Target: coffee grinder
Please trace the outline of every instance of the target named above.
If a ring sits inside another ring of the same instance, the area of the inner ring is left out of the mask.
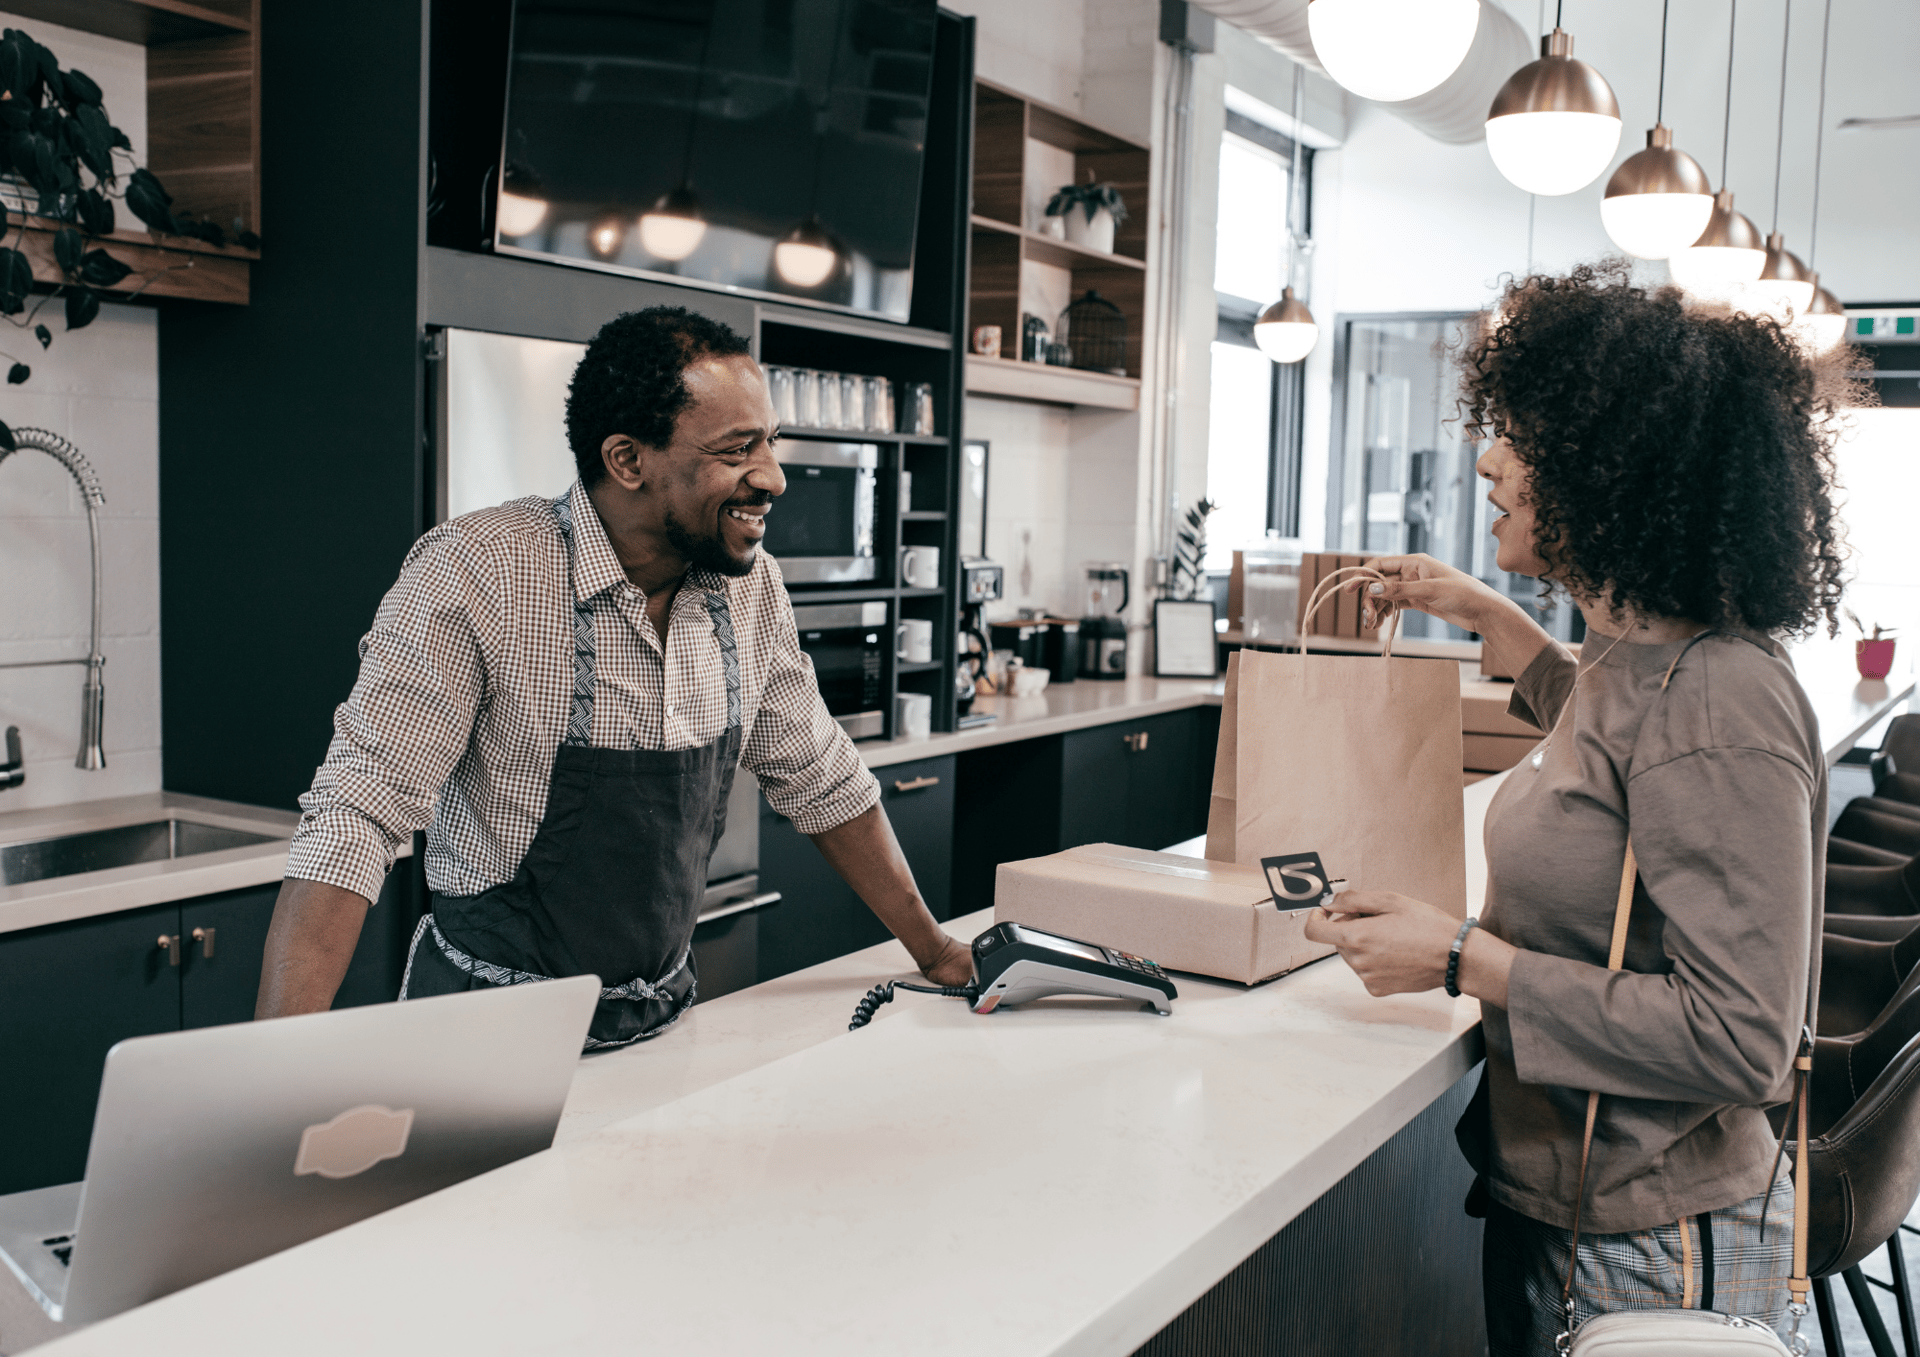
[[[1129,599],[1129,570],[1123,563],[1098,562],[1086,564],[1083,596],[1084,614],[1079,627],[1081,678],[1121,681],[1127,674],[1127,629],[1125,614]]]

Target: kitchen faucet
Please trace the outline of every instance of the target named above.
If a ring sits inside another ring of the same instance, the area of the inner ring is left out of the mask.
[[[78,449],[64,438],[44,429],[23,428],[13,430],[14,448],[0,450],[0,463],[17,450],[32,448],[48,453],[70,473],[80,490],[86,508],[91,548],[91,622],[89,654],[85,658],[0,663],[0,670],[84,663],[86,667],[81,724],[81,742],[74,766],[94,771],[107,766],[102,744],[104,693],[102,674],[105,660],[101,650],[101,622],[100,547],[98,512],[105,498],[95,473]],[[17,734],[8,729],[8,776],[0,781],[0,790],[23,779]]]

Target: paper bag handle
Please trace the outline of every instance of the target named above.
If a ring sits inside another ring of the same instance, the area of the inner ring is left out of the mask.
[[[1340,568],[1322,577],[1309,599],[1300,621],[1300,654],[1305,655],[1308,628],[1319,609],[1336,598],[1338,591],[1336,584],[1342,576],[1359,575],[1384,583],[1387,578],[1379,571],[1367,566],[1351,566]],[[1391,657],[1393,644],[1397,631],[1399,612],[1397,608],[1391,610],[1386,624],[1381,628],[1383,642],[1381,654],[1383,659]]]

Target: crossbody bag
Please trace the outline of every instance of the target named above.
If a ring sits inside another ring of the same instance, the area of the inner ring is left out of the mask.
[[[1788,1133],[1797,1137],[1788,1331],[1784,1340],[1762,1321],[1705,1310],[1672,1308],[1610,1312],[1578,1324],[1575,1318],[1573,1286],[1589,1162],[1601,1094],[1589,1091],[1568,1263],[1561,1296],[1565,1328],[1556,1338],[1556,1350],[1564,1357],[1806,1357],[1809,1345],[1799,1326],[1807,1313],[1808,1147],[1807,1092],[1812,1064],[1811,1027],[1803,1025],[1781,1151]],[[1637,875],[1636,859],[1630,838],[1625,852],[1608,959],[1608,970],[1622,969]]]

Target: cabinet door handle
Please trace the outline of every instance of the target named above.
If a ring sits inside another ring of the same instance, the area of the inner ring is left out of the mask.
[[[1136,753],[1144,752],[1148,745],[1150,732],[1141,731],[1123,735],[1123,742],[1129,750]]]
[[[169,965],[177,967],[181,964],[181,937],[177,934],[161,934],[157,939],[156,948],[167,952],[169,957]]]
[[[905,793],[924,789],[937,785],[940,781],[939,776],[923,776],[906,781],[896,780],[893,785],[896,793]]]
[[[195,927],[192,932],[191,936],[193,940],[201,944],[203,959],[212,959],[215,954],[215,941],[216,929],[212,927]]]

